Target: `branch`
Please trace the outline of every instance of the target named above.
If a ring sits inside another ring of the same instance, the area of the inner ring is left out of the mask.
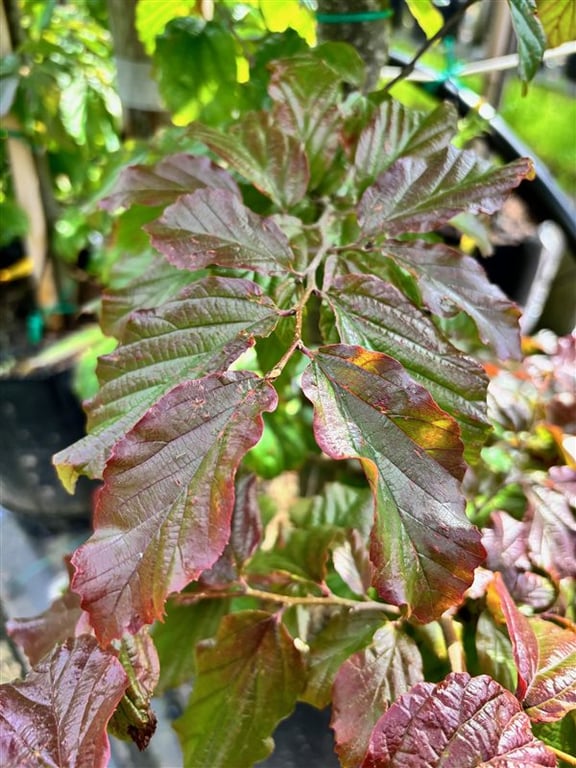
[[[424,43],[414,56],[410,62],[403,67],[398,75],[377,92],[382,97],[389,93],[392,87],[409,76],[414,71],[416,64],[420,59],[435,43],[446,35],[460,20],[469,8],[479,0],[467,0],[445,23],[435,34]]]
[[[444,637],[448,654],[450,665],[453,672],[466,672],[466,662],[464,650],[461,642],[456,632],[454,625],[454,619],[445,613],[440,619],[440,623]]]

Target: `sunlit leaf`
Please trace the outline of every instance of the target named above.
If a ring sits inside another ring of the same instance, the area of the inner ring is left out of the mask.
[[[556,580],[568,577],[576,577],[576,519],[566,496],[558,490],[541,484],[532,484],[527,490],[529,509],[526,522],[527,528],[527,547],[530,559],[534,565],[548,573]]]
[[[481,266],[473,259],[443,245],[431,246],[419,242],[415,243],[386,243],[384,254],[389,254],[416,277],[424,301],[433,312],[441,316],[450,317],[462,310],[473,319],[482,340],[488,344],[503,358],[520,358],[520,340],[518,324],[519,311],[515,305],[509,301],[500,289],[489,282]]]
[[[459,352],[442,337],[428,316],[405,298],[403,294],[392,285],[373,276],[349,275],[335,280],[326,297],[334,313],[341,341],[347,344],[354,344],[385,353],[399,361],[416,381],[428,390],[440,407],[450,413],[459,423],[469,458],[476,458],[486,438],[488,427],[485,412],[487,380],[480,365]]]
[[[364,193],[358,207],[358,217],[363,236],[369,238],[380,235],[391,237],[408,232],[418,233],[434,231],[462,211],[491,214],[498,210],[512,189],[518,186],[523,179],[534,173],[530,159],[521,159],[497,169],[470,150],[458,150],[450,145],[427,157],[416,155],[398,158]]]
[[[77,474],[84,473],[100,477],[105,463],[115,442],[143,416],[153,404],[178,382],[203,376],[211,371],[224,370],[252,344],[254,336],[266,336],[272,331],[278,319],[278,312],[272,303],[254,283],[242,279],[213,277],[198,281],[186,288],[173,300],[164,302],[157,310],[140,310],[132,315],[122,334],[122,344],[112,353],[101,358],[97,370],[100,387],[97,396],[86,404],[89,434],[57,455],[54,460],[62,480],[68,486],[73,487]]]
[[[100,640],[106,642],[121,636],[125,630],[133,632],[163,615],[165,601],[169,593],[180,589],[214,564],[228,542],[234,498],[234,475],[239,462],[250,447],[258,441],[262,431],[262,410],[274,410],[277,396],[272,387],[251,373],[210,374],[204,378],[179,384],[162,397],[116,445],[104,473],[105,484],[99,496],[95,516],[95,534],[76,551],[72,559],[75,570],[72,588],[82,596],[82,603]]]
[[[190,135],[200,140],[263,193],[268,196],[282,208],[287,208],[299,202],[306,193],[309,177],[308,163],[301,144],[296,138],[285,133],[276,126],[270,113],[249,113],[226,133],[196,124],[190,128]]]
[[[428,39],[429,39],[442,28],[444,21],[443,17],[436,5],[430,0],[407,0],[407,4],[411,14],[416,20]]]
[[[556,756],[532,735],[529,718],[522,711],[516,698],[488,676],[471,677],[465,673],[451,673],[440,683],[419,683],[395,702],[380,719],[374,729],[361,768],[403,768],[408,765],[420,768],[474,768],[479,766],[533,768],[556,766]]]
[[[135,24],[138,36],[145,48],[146,52],[150,55],[154,50],[156,42],[156,36],[162,33],[167,23],[178,16],[186,16],[190,14],[191,4],[188,0],[173,0],[169,3],[159,3],[155,0],[138,0],[136,7]]]
[[[144,227],[151,236],[152,245],[165,255],[170,263],[180,268],[194,270],[213,264],[234,269],[247,269],[268,274],[282,274],[290,269],[296,258],[289,246],[287,238],[272,220],[262,218],[243,205],[235,195],[226,190],[212,189],[201,189],[191,194],[180,197],[177,202],[167,207],[160,219]]]
[[[423,623],[436,618],[447,608],[459,602],[472,581],[474,568],[483,561],[484,553],[478,531],[467,522],[458,481],[462,471],[461,455],[462,447],[455,422],[436,405],[428,393],[407,375],[400,364],[388,356],[358,347],[336,345],[322,348],[314,355],[312,364],[304,373],[302,384],[304,392],[314,405],[314,428],[317,441],[324,452],[334,459],[360,459],[373,493],[375,506],[370,553],[375,570],[374,583],[382,599],[400,606]]]
[[[567,42],[572,41],[576,39],[576,6],[572,0],[536,0],[536,6],[539,18],[547,37],[549,47],[555,47]]]
[[[187,710],[175,725],[181,741],[186,766],[220,766],[224,768],[249,768],[269,754],[273,746],[271,736],[278,722],[291,712],[304,682],[305,667],[300,653],[277,615],[273,615],[260,611],[247,611],[227,616],[223,619],[214,642],[204,644],[198,649],[196,678]]]
[[[120,175],[113,192],[102,201],[102,207],[110,211],[135,204],[148,206],[167,205],[174,202],[180,195],[192,192],[197,189],[208,187],[225,189],[240,197],[240,193],[236,184],[229,174],[216,166],[207,158],[182,153],[169,156],[152,166],[136,165],[124,169]]]
[[[370,645],[344,662],[337,673],[333,690],[333,713],[331,725],[335,732],[336,746],[343,768],[351,768],[358,765],[366,752],[372,731],[381,714],[401,695],[423,680],[422,660],[416,642],[391,623],[377,630]]]
[[[478,668],[481,673],[489,675],[504,687],[512,692],[517,688],[517,671],[513,656],[512,646],[504,627],[498,625],[487,611],[483,611],[478,620],[475,637],[475,644],[478,661]]]
[[[519,65],[518,70],[521,81],[530,81],[538,71],[546,46],[546,35],[537,14],[537,6],[535,0],[508,0],[513,25],[518,42]]]
[[[127,676],[117,658],[110,652],[101,650],[94,637],[84,635],[66,642],[54,650],[50,657],[38,664],[23,682],[0,686],[0,763],[7,768],[20,768],[24,766],[49,766],[53,768],[105,768],[108,764],[110,749],[106,726],[127,685]]]

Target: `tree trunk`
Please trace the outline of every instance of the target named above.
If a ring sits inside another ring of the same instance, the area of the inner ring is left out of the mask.
[[[389,11],[390,5],[389,0],[357,0],[353,3],[348,0],[318,0],[318,37],[321,42],[331,41],[348,43],[354,47],[365,62],[367,74],[366,91],[374,90],[378,83],[381,69],[387,63],[390,18],[377,18],[378,13]],[[324,20],[332,16],[334,21]],[[368,18],[362,20],[364,13]],[[370,19],[371,14],[377,15]],[[346,20],[347,16],[352,18]]]

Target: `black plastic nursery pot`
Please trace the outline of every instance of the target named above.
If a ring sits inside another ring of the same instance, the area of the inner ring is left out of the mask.
[[[10,375],[0,379],[0,504],[20,517],[23,522],[48,531],[65,530],[74,525],[87,526],[90,520],[94,492],[99,483],[81,477],[74,495],[68,494],[60,483],[52,463],[52,455],[85,435],[85,417],[80,404],[71,387],[72,371],[71,367],[57,369],[46,369],[24,376]]]

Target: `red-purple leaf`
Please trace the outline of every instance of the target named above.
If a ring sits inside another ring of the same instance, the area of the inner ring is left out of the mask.
[[[488,589],[489,600],[493,590],[499,600],[499,604],[504,616],[513,648],[514,658],[518,672],[518,679],[516,695],[519,700],[523,700],[527,689],[533,679],[538,667],[538,643],[528,618],[520,612],[510,595],[499,573],[495,573],[493,582]]]
[[[110,753],[106,726],[127,685],[127,676],[117,658],[111,653],[100,649],[94,637],[84,635],[67,641],[36,667],[23,682],[0,686],[0,762],[4,768],[21,768],[25,766],[49,766],[53,768],[106,768]]]
[[[304,392],[314,405],[314,428],[317,441],[324,452],[334,459],[360,458],[372,490],[375,506],[370,552],[375,571],[374,584],[383,600],[399,605],[422,622],[431,621],[459,602],[473,579],[474,568],[485,558],[479,533],[467,520],[464,513],[464,501],[457,478],[461,478],[461,443],[456,423],[436,405],[428,393],[408,376],[399,363],[383,354],[345,345],[323,347],[313,356],[313,364],[304,373],[302,384]]]
[[[228,615],[223,619],[214,642],[199,646],[197,656],[197,672],[191,697],[186,712],[175,725],[182,744],[185,766],[228,766],[236,768],[249,768],[269,754],[273,745],[271,736],[277,723],[291,712],[304,682],[305,668],[302,658],[292,639],[277,616],[260,611],[246,611]]]
[[[287,208],[299,202],[306,193],[309,177],[308,163],[300,141],[280,130],[275,124],[270,113],[262,112],[248,114],[228,132],[224,133],[198,124],[191,126],[190,134],[203,142],[234,169],[282,208]]]
[[[518,186],[522,180],[534,173],[531,160],[524,158],[501,168],[495,168],[472,151],[458,149],[450,145],[427,157],[413,156],[400,158],[369,187],[363,195],[358,208],[358,217],[363,236],[371,238],[380,235],[391,237],[410,232],[417,233],[434,231],[461,212],[492,214],[498,210],[512,189]]]
[[[451,104],[444,102],[430,112],[420,112],[407,108],[398,101],[390,100],[380,105],[370,123],[364,128],[359,137],[354,160],[358,180],[362,183],[372,183],[399,157],[409,155],[428,157],[447,146],[457,130],[457,112]]]
[[[277,61],[273,65],[268,91],[275,104],[275,119],[279,128],[303,143],[310,168],[310,181],[312,188],[317,186],[326,172],[330,168],[340,143],[338,125],[340,116],[338,110],[340,77],[322,60],[303,56]]]
[[[531,562],[538,568],[548,573],[556,580],[564,578],[576,577],[576,519],[565,494],[555,488],[535,483],[526,488],[529,505],[526,517],[527,533],[527,547]]]
[[[464,442],[471,458],[476,457],[486,438],[488,426],[485,414],[487,379],[478,363],[458,351],[442,337],[431,320],[392,285],[374,276],[346,275],[335,280],[326,297],[334,313],[341,341],[347,344],[355,344],[387,354],[399,361],[416,381],[428,390],[440,407],[451,414],[460,425]]]
[[[192,192],[197,189],[207,187],[225,189],[240,197],[240,193],[236,184],[229,173],[213,164],[208,158],[181,153],[167,157],[153,166],[135,165],[124,169],[121,173],[114,191],[102,201],[102,207],[110,211],[133,205],[167,205],[174,202],[180,195]]]
[[[122,344],[112,353],[100,358],[97,371],[101,387],[96,397],[86,404],[89,434],[73,445],[57,454],[54,459],[61,478],[67,487],[72,487],[79,473],[100,477],[113,445],[127,431],[177,382],[200,377],[212,371],[224,370],[252,344],[254,336],[267,336],[275,328],[279,315],[275,306],[254,283],[241,279],[209,277],[198,281],[185,289],[174,299],[166,302],[158,310],[141,310],[133,314],[122,335]]]
[[[173,204],[167,207],[160,218],[144,227],[151,236],[152,245],[165,255],[170,263],[182,269],[195,270],[211,265],[235,269],[248,269],[270,275],[283,274],[291,270],[296,257],[291,250],[286,236],[271,219],[266,219],[251,211],[233,193],[220,189],[201,189],[181,197]]]
[[[474,320],[482,340],[493,347],[501,358],[520,358],[520,337],[518,324],[519,310],[505,296],[499,288],[489,282],[483,269],[474,259],[443,245],[429,245],[417,242],[413,243],[386,243],[384,253],[390,255],[403,267],[409,270],[416,278],[424,301],[433,312],[440,316],[449,317],[462,310]]]
[[[532,735],[529,719],[521,710],[517,699],[488,676],[471,677],[465,673],[452,673],[440,684],[420,683],[394,703],[380,719],[374,729],[361,768],[489,768],[542,768],[556,765],[556,756]]]
[[[554,623],[538,618],[531,618],[530,624],[538,643],[538,668],[525,694],[523,705],[530,718],[536,722],[552,722],[560,720],[570,711],[576,710],[576,625],[565,622],[564,628]]]
[[[91,631],[87,616],[80,606],[80,600],[79,596],[67,590],[62,597],[56,599],[48,609],[38,616],[31,618],[20,618],[9,620],[7,624],[7,632],[23,649],[31,664],[35,665],[58,644],[71,637],[87,634]]]
[[[135,633],[142,625],[162,616],[167,594],[180,589],[214,564],[229,540],[231,515],[234,503],[234,475],[241,458],[260,438],[262,431],[262,411],[274,409],[277,400],[274,388],[250,372],[211,375],[177,386],[161,398],[127,435],[117,443],[104,473],[105,484],[99,495],[95,516],[95,533],[72,557],[75,572],[72,588],[82,596],[82,603],[100,640],[104,643],[121,636],[125,630]]]
[[[352,768],[360,763],[367,750],[371,733],[378,719],[393,701],[423,679],[422,660],[416,642],[391,623],[377,630],[369,647],[357,653],[342,664],[336,676],[333,689],[333,713],[331,725],[335,733],[336,749],[344,768]]]

